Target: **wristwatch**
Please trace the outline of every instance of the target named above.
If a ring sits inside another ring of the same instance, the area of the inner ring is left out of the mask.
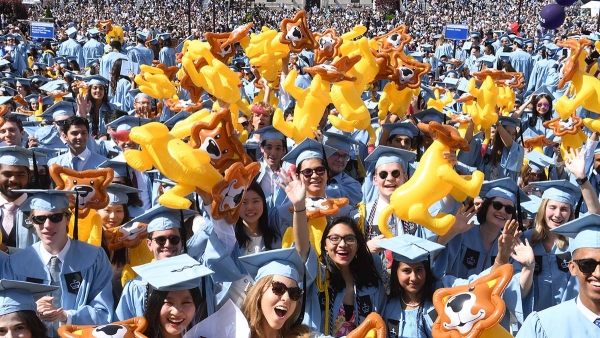
[[[587,176],[581,179],[576,179],[577,184],[580,186],[581,186],[587,182],[588,181],[588,177]]]

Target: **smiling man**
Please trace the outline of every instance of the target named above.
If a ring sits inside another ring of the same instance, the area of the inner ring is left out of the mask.
[[[346,167],[350,158],[350,151],[355,152],[352,148],[357,142],[352,138],[341,133],[341,131],[331,132],[323,132],[324,137],[323,144],[335,149],[335,152],[327,158],[327,162],[330,173],[330,178],[326,190],[326,195],[331,198],[338,198],[345,197],[349,199],[351,205],[355,205],[361,202],[363,197],[360,183],[345,172]]]
[[[285,135],[280,132],[271,126],[268,126],[254,132],[261,136],[260,149],[263,158],[260,160],[261,168],[260,172],[256,179],[260,185],[267,199],[267,204],[270,209],[278,206],[282,204],[286,198],[286,194],[274,183],[279,180],[277,173],[281,168],[281,160],[287,152],[287,143]]]
[[[66,141],[69,148],[69,152],[54,158],[48,161],[49,166],[55,163],[65,167],[80,171],[90,169],[94,169],[108,159],[91,151],[87,147],[88,141],[90,136],[89,131],[89,124],[87,120],[78,116],[70,116],[64,123],[62,130],[62,136]]]

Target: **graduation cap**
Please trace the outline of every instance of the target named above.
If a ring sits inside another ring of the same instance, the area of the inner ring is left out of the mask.
[[[122,184],[116,183],[110,183],[106,189],[107,193],[109,197],[109,204],[114,205],[127,204],[129,200],[127,194],[132,193],[138,193],[142,191]]]
[[[522,133],[523,140],[524,139],[531,139],[536,137],[540,135],[533,131],[529,128]]]
[[[522,38],[517,36],[513,40],[513,44],[517,44],[519,47],[523,46],[523,40]]]
[[[31,196],[20,206],[20,210],[28,212],[34,210],[46,211],[50,212],[69,208],[70,200],[67,195],[71,194],[73,195],[78,193],[73,190],[63,190],[41,189],[22,189],[20,190],[15,190],[12,192],[22,193],[26,193]]]
[[[73,103],[66,101],[59,101],[47,109],[43,112],[42,117],[47,119],[52,120],[60,116],[71,116],[75,115],[76,108]]]
[[[358,144],[354,139],[346,135],[329,131],[330,132],[323,132],[323,144],[324,144],[337,150],[341,150],[350,153],[353,144]]]
[[[130,177],[129,173],[130,171],[129,166],[126,161],[123,152],[113,158],[107,160],[98,165],[97,168],[112,168],[114,171],[114,178],[125,177]]]
[[[169,129],[171,129],[179,122],[184,120],[188,117],[191,116],[191,113],[184,111],[179,111],[181,112],[175,114],[169,119],[162,124],[166,125]]]
[[[533,93],[539,95],[545,94],[549,96],[550,97],[550,101],[554,101],[555,98],[552,93],[546,85],[542,85]]]
[[[595,249],[600,248],[600,231],[598,225],[600,222],[600,215],[591,213],[579,218],[573,220],[549,231],[571,238],[569,239],[569,251],[573,254],[578,248],[593,248]]]
[[[17,85],[26,86],[30,86],[31,82],[31,80],[30,79],[22,78],[18,78],[15,80],[15,84]]]
[[[99,35],[100,31],[94,28],[90,28],[92,29],[88,29],[87,33],[92,37],[97,37]]]
[[[506,116],[500,116],[498,119],[499,122],[504,126],[514,127],[516,128],[520,126],[521,122],[521,120],[517,118]]]
[[[365,158],[365,162],[375,162],[375,169],[382,165],[390,163],[396,163],[401,164],[403,168],[405,173],[407,172],[409,163],[410,163],[416,158],[416,153],[402,149],[379,145],[381,146],[376,147],[374,151]]]
[[[132,89],[128,91],[128,95],[130,95],[134,100],[134,101],[138,99],[138,98],[142,98],[153,99],[149,95],[142,92],[141,91],[139,88],[135,88],[137,89]]]
[[[481,38],[481,36],[480,32],[476,31],[471,31],[470,33],[470,37],[473,38]]]
[[[107,86],[109,82],[110,81],[100,75],[91,75],[93,76],[88,76],[84,78],[84,81],[88,83],[90,85],[100,85]]]
[[[286,140],[286,136],[278,130],[275,128],[271,126],[266,126],[254,132],[255,133],[261,135],[261,141],[269,141]],[[329,133],[326,132],[325,131],[324,135]],[[329,144],[328,145],[333,147],[333,145]]]
[[[529,160],[528,165],[534,170],[540,172],[542,171],[549,166],[553,164],[554,164],[554,160],[551,158],[543,154],[536,151],[533,151],[529,153],[524,156]]]
[[[39,75],[37,75],[29,78],[32,83],[46,83],[50,81],[50,79]]]
[[[575,206],[578,200],[581,195],[581,191],[579,187],[567,180],[553,180],[551,181],[532,182],[529,184],[538,188],[543,191],[542,199],[548,199],[559,202],[569,204]]]
[[[419,134],[419,130],[413,123],[405,121],[406,122],[400,122],[383,124],[382,126],[386,129],[390,131],[390,137],[396,135],[404,135],[410,137],[412,140],[415,136]]]
[[[469,81],[465,78],[461,77],[458,81],[457,86],[457,90],[466,93],[468,90],[468,85]]]
[[[43,91],[50,92],[57,90],[62,90],[66,88],[67,87],[67,83],[63,80],[53,80],[39,87],[39,89]]]
[[[12,101],[13,97],[11,96],[0,96],[0,105],[5,104],[11,101]]]
[[[533,46],[534,44],[534,43],[533,39],[524,39],[523,42],[525,46]]]
[[[19,146],[5,146],[0,148],[0,164],[16,166],[24,166],[29,167],[29,157],[35,156],[34,155],[33,151]],[[38,155],[44,156],[44,154],[35,154]]]
[[[506,62],[510,62],[510,60],[512,53],[510,52],[501,52],[500,54],[499,52],[499,57],[502,61]]]
[[[0,67],[6,66],[11,64],[11,62],[4,59],[1,59],[0,62]]]
[[[36,300],[60,288],[57,286],[21,281],[1,279],[0,282],[0,316],[1,316],[20,311],[30,311],[37,312],[37,307]]]
[[[77,33],[77,29],[73,27],[71,27],[64,32],[71,38],[73,38]]]
[[[482,56],[475,61],[480,62],[484,64],[489,68],[493,67],[496,60],[495,56],[491,55],[484,55]]]
[[[182,254],[176,256],[163,259],[137,266],[132,267],[135,272],[145,281],[152,286],[155,290],[164,291],[174,291],[194,289],[200,286],[202,277],[212,274],[214,272],[209,269],[187,254]]]
[[[433,46],[430,44],[422,44],[419,46],[423,49],[422,50],[430,52],[434,51],[433,50]]]
[[[472,42],[470,41],[468,41],[464,43],[462,47],[463,50],[468,51],[472,48]]]
[[[12,100],[12,98],[16,93],[16,92],[13,88],[6,86],[1,86],[0,89],[3,93],[8,94],[8,96],[3,96],[6,97],[10,97]],[[8,101],[7,99],[6,103]]]
[[[142,31],[136,31],[136,38],[143,41],[146,41],[148,37],[148,35]]]
[[[171,37],[171,33],[161,33],[157,35],[157,38],[164,40],[170,39]]]
[[[428,123],[432,121],[435,121],[441,124],[445,123],[446,119],[446,115],[433,108],[429,108],[413,115],[415,118],[419,119],[420,122],[424,123]]]
[[[96,65],[99,65],[99,62],[97,58],[89,58],[86,60],[86,64],[85,66],[86,68],[90,68]]]
[[[458,72],[455,70],[451,70],[444,73],[444,75],[445,77],[443,82],[442,83],[446,84],[446,79],[457,79],[459,76]]]
[[[161,205],[156,205],[149,209],[143,214],[131,220],[131,222],[138,222],[148,224],[147,232],[151,233],[155,231],[169,230],[170,229],[181,228],[184,220],[197,214],[196,211],[189,209],[178,209],[180,210],[171,209]]]
[[[553,55],[561,48],[559,47],[553,43],[549,43],[545,45],[545,47],[549,55]]]
[[[509,35],[505,33],[503,33],[500,37],[499,35],[499,40],[501,41],[505,39],[508,39],[506,40],[511,41],[511,39]]]
[[[424,54],[425,53],[419,52],[414,52],[410,54],[416,61],[423,62]]]
[[[0,81],[3,83],[6,83],[12,85],[16,84],[15,83],[15,78],[8,77],[4,77],[3,79],[2,77]]]
[[[526,201],[530,199],[517,185],[514,181],[509,178],[503,178],[497,180],[489,181],[485,181],[482,186],[480,192],[479,196],[483,198],[496,198],[494,197],[504,198],[511,201],[516,205],[518,204],[516,193],[517,189],[520,194],[520,201]]]
[[[521,203],[521,207],[523,211],[524,210],[528,217],[532,218],[536,218],[535,217],[540,207],[542,200],[538,197],[534,195],[529,195],[529,196],[531,200]]]
[[[133,127],[140,126],[148,123],[152,121],[151,119],[137,117],[129,115],[125,115],[118,118],[107,124],[106,126],[115,128],[117,132],[124,131],[130,131]]]
[[[307,138],[295,147],[288,153],[282,158],[283,161],[294,164],[297,166],[299,166],[301,162],[307,159],[316,158],[320,159],[324,161],[330,156],[337,151],[336,150],[326,145],[324,145],[312,139]]]
[[[154,45],[158,44],[158,39],[155,38],[148,41],[148,43],[152,45]]]
[[[434,242],[408,234],[404,234],[402,235],[380,241],[378,245],[383,248],[392,252],[392,256],[395,261],[413,264],[423,262],[429,258],[431,253],[444,249],[444,246]]]
[[[271,275],[277,275],[289,278],[296,281],[297,283],[301,283],[305,271],[308,273],[305,268],[301,258],[296,249],[295,247],[290,248],[271,250],[256,254],[248,255],[239,258],[241,263],[251,277],[257,282],[264,277]]]
[[[499,37],[505,34],[504,31],[500,30],[494,30],[493,33],[497,35]]]
[[[38,147],[35,147],[31,148],[27,148],[30,150],[36,153],[36,157],[37,165],[47,165],[49,158],[52,158],[58,155],[59,151],[60,150],[49,148]],[[34,165],[32,156],[29,159],[29,165],[30,167]],[[29,133],[29,131],[26,132],[30,135],[34,135],[36,133]],[[24,127],[27,131],[27,128],[32,128],[30,127]]]

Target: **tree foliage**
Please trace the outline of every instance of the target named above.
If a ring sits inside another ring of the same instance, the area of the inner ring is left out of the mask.
[[[0,0],[0,13],[3,13],[7,18],[26,19],[28,18],[28,12],[27,7],[23,4],[21,0]]]

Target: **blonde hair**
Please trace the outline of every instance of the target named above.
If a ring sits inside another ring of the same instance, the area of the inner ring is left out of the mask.
[[[531,246],[534,246],[548,236],[550,230],[545,220],[546,213],[546,209],[549,199],[544,199],[541,203],[535,218],[534,225],[534,229],[531,236]],[[562,235],[558,235],[557,246],[559,249],[563,250],[568,243],[568,239]],[[569,204],[570,212],[568,221],[574,220],[574,213],[573,206]]]
[[[242,306],[242,311],[247,319],[251,330],[251,338],[266,338],[265,334],[262,329],[262,323],[265,318],[260,306],[261,299],[264,292],[270,286],[273,279],[273,275],[269,275],[261,279],[253,285],[247,293]],[[307,338],[309,337],[309,328],[305,325],[294,325],[302,309],[301,301],[297,301],[295,310],[284,324],[280,330],[281,337],[286,338],[294,338],[298,337]]]

